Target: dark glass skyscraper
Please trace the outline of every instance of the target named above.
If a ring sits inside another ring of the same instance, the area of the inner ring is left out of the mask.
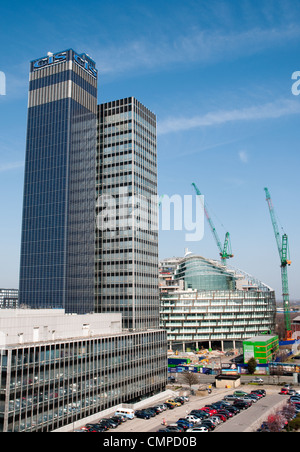
[[[96,251],[96,312],[122,312],[123,327],[139,330],[159,327],[158,260],[157,197],[156,116],[133,97],[130,97],[98,105],[98,140],[96,189],[98,198],[97,207]]]
[[[97,99],[97,72],[94,61],[85,54],[78,54],[71,49],[31,61],[30,76],[24,193],[20,272],[19,303],[34,308],[64,308],[66,312],[79,313],[94,311],[94,241],[95,187],[96,129]]]

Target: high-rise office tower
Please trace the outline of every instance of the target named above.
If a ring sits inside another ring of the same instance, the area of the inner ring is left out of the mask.
[[[23,210],[19,297],[20,306],[27,305],[33,308],[64,308],[66,312],[79,313],[94,311],[94,248],[95,184],[96,132],[97,97],[97,72],[94,61],[85,54],[79,54],[71,49],[31,61],[30,70],[26,155]]]
[[[157,201],[157,164],[156,141],[156,116],[133,97],[98,105],[98,130],[97,173],[96,185],[97,195],[96,259],[96,312],[121,312],[123,317],[123,327],[138,330],[159,327],[158,260]]]

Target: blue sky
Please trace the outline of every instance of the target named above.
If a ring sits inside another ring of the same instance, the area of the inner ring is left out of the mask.
[[[263,188],[268,186],[281,225],[289,236],[292,265],[289,269],[290,298],[300,298],[299,187],[300,97],[292,94],[292,74],[300,69],[300,0],[222,0],[162,0],[60,1],[44,2],[2,1],[0,22],[1,54],[0,70],[6,74],[6,96],[0,96],[0,132],[1,136],[0,171],[0,251],[0,287],[18,287],[18,280],[27,110],[29,61],[47,54],[69,48],[88,53],[96,62],[99,72],[99,103],[133,95],[157,115],[158,133],[159,194],[194,194],[191,183],[195,182],[205,196],[208,207],[221,239],[227,230],[231,233],[232,246],[235,257],[231,261],[232,265],[254,275],[275,289],[279,299],[281,294],[279,258]],[[218,258],[217,247],[206,224],[204,238],[199,242],[185,243],[185,231],[161,231],[160,236],[160,258],[182,255],[185,247],[206,257]]]

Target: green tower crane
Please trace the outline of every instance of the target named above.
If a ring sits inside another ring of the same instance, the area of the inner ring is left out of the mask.
[[[288,278],[287,267],[292,264],[289,255],[288,236],[284,233],[281,238],[280,235],[273,205],[270,194],[268,188],[264,188],[266,195],[266,200],[268,204],[272,223],[276,241],[281,265],[281,270],[282,292],[284,309],[285,329],[285,340],[292,340],[292,335],[290,313],[289,291],[288,284]]]
[[[204,203],[204,212],[211,229],[213,235],[217,245],[221,259],[222,264],[226,266],[227,260],[228,259],[233,257],[234,255],[232,254],[231,245],[230,235],[229,232],[226,232],[225,237],[224,244],[222,248],[221,242],[217,233],[216,229],[210,216]],[[194,182],[192,185],[194,187],[196,194],[201,196],[201,193],[199,189]]]

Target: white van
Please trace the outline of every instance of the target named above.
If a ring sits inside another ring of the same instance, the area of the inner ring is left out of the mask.
[[[133,419],[135,417],[133,409],[125,408],[121,408],[117,411],[115,412],[115,416],[120,415],[126,416],[129,419]]]

